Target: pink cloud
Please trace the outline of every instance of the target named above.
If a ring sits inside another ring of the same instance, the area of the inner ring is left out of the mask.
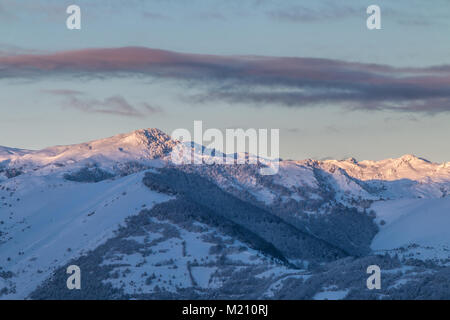
[[[75,50],[48,54],[28,54],[0,57],[0,77],[34,77],[69,76],[78,75],[90,77],[112,77],[117,75],[144,76],[190,82],[207,88],[203,94],[193,97],[192,101],[203,102],[222,100],[232,103],[278,104],[291,107],[302,107],[328,103],[347,106],[354,109],[385,110],[436,113],[450,111],[450,66],[436,66],[424,68],[397,68],[386,65],[358,63],[327,59],[282,57],[244,56],[226,56],[182,53],[139,47],[124,47]]]

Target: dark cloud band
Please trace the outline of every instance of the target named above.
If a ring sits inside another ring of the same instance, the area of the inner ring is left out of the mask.
[[[40,55],[34,54],[7,56],[0,56],[0,78],[23,77],[78,76],[101,78],[116,76],[141,76],[190,82],[201,86],[204,92],[191,98],[195,102],[206,102],[218,100],[234,103],[253,103],[259,105],[267,104],[294,107],[299,107],[336,104],[359,110],[387,110],[428,113],[433,114],[450,111],[450,66],[435,66],[423,68],[396,68],[388,65],[368,64],[325,59],[305,58],[246,56],[229,56],[188,54],[139,47],[89,49]]]

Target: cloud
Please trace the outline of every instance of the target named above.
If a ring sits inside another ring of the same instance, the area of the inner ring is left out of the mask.
[[[159,108],[153,107],[146,103],[142,103],[142,108],[136,107],[132,105],[124,98],[121,96],[117,95],[103,99],[105,100],[93,99],[81,99],[75,96],[72,96],[69,98],[67,106],[77,109],[84,112],[124,116],[129,117],[143,117],[160,112],[162,111]]]
[[[4,43],[0,43],[0,56],[10,56],[14,55],[33,54],[40,54],[45,53],[42,51],[25,48],[13,45],[9,45]]]
[[[97,18],[103,16],[119,15],[124,13],[124,11],[141,12],[145,9],[145,1],[139,0],[125,0],[103,1],[81,0],[70,2],[58,0],[24,0],[20,1],[14,0],[2,0],[0,4],[0,17],[15,22],[27,19],[31,16],[35,19],[44,19],[55,22],[61,22],[61,19],[65,17],[66,13],[66,9],[70,4],[75,4],[81,7],[82,11],[87,13],[91,17]],[[84,11],[85,8],[89,10]]]
[[[209,20],[214,20],[225,21],[228,19],[222,13],[214,11],[204,11],[206,12],[201,12],[197,14],[194,15],[194,18],[197,19],[201,19],[202,21]]]
[[[333,22],[340,19],[357,18],[366,18],[366,9],[369,4],[354,4],[352,5],[327,1],[323,1],[301,5],[294,5],[278,4],[266,10],[266,15],[269,19],[280,22],[299,23],[314,23],[318,22],[322,23]],[[435,25],[445,25],[447,16],[431,11],[427,11],[424,15],[423,11],[426,7],[421,8],[422,3],[419,1],[415,3],[411,3],[411,8],[416,8],[413,11],[405,9],[405,5],[394,2],[381,5],[382,16],[400,25],[410,26],[427,27]],[[441,6],[446,6],[447,3],[441,1]]]
[[[298,128],[287,128],[282,130],[285,131],[289,133],[294,133],[297,134],[306,132],[302,129]]]
[[[142,17],[146,19],[153,20],[168,20],[171,19],[167,16],[159,13],[147,11],[143,11],[142,13]]]
[[[298,5],[272,9],[266,12],[268,17],[275,20],[299,23],[310,22],[314,22],[326,20],[332,20],[359,16],[365,13],[365,7],[354,7],[346,6],[341,4],[337,5],[333,3],[325,3],[327,4],[315,8]]]
[[[450,65],[423,67],[398,68],[387,65],[359,63],[337,60],[309,58],[248,56],[229,56],[190,54],[138,47],[116,48],[88,49],[47,54],[29,54],[9,56],[0,56],[0,78],[18,78],[27,77],[35,79],[54,77],[69,77],[73,79],[79,77],[106,79],[113,77],[148,77],[187,83],[200,89],[200,93],[189,97],[194,103],[211,103],[215,101],[261,105],[272,105],[298,108],[327,105],[343,106],[352,110],[386,110],[434,114],[450,111]],[[120,105],[117,99],[112,99],[116,106]],[[75,99],[74,104],[79,103],[80,107],[84,104]],[[103,105],[98,101],[89,105]],[[123,103],[121,110],[128,110]],[[124,113],[134,114],[129,110]]]
[[[401,121],[418,122],[419,120],[417,117],[411,114],[412,115],[400,116],[389,116],[384,118],[384,122],[389,123],[393,123],[395,124]]]
[[[123,97],[119,95],[108,97],[104,99],[84,98],[79,98],[85,94],[80,91],[68,89],[58,89],[54,90],[45,90],[42,92],[58,96],[62,96],[65,98],[64,105],[66,107],[73,108],[83,112],[114,115],[130,117],[144,117],[162,112],[161,108],[153,106],[146,102],[142,102],[135,106],[130,103]]]
[[[399,19],[397,22],[398,24],[408,26],[427,27],[432,25],[432,23],[429,19],[421,18],[407,18],[403,19]]]
[[[69,89],[53,89],[51,90],[42,90],[42,92],[49,94],[63,96],[71,96],[77,95],[81,95],[85,94],[81,91]]]

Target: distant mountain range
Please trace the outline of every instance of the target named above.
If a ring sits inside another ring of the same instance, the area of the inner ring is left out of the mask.
[[[281,161],[278,175],[261,176],[257,168],[263,164],[208,165],[175,165],[171,160],[171,152],[179,143],[158,129],[147,129],[76,145],[58,146],[36,151],[0,147],[0,299],[249,299],[450,299],[450,177],[450,163],[437,164],[411,155],[379,161],[333,160]],[[82,270],[82,290],[67,290],[67,265],[77,264]],[[382,268],[382,289],[368,290],[366,267],[374,264]],[[193,148],[196,156],[201,156],[197,148]]]

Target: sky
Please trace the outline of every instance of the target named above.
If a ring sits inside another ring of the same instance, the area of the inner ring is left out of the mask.
[[[437,162],[450,161],[449,135],[450,111],[450,0],[347,1],[255,0],[112,0],[108,1],[96,0],[0,0],[0,145],[31,149],[84,142],[144,128],[158,128],[169,134],[178,127],[193,131],[193,120],[202,120],[204,128],[280,128],[280,156],[286,159],[342,159],[350,157],[375,160],[413,154]],[[81,8],[81,30],[68,30],[66,8],[73,3]],[[366,8],[374,3],[381,8],[381,30],[368,30]]]

